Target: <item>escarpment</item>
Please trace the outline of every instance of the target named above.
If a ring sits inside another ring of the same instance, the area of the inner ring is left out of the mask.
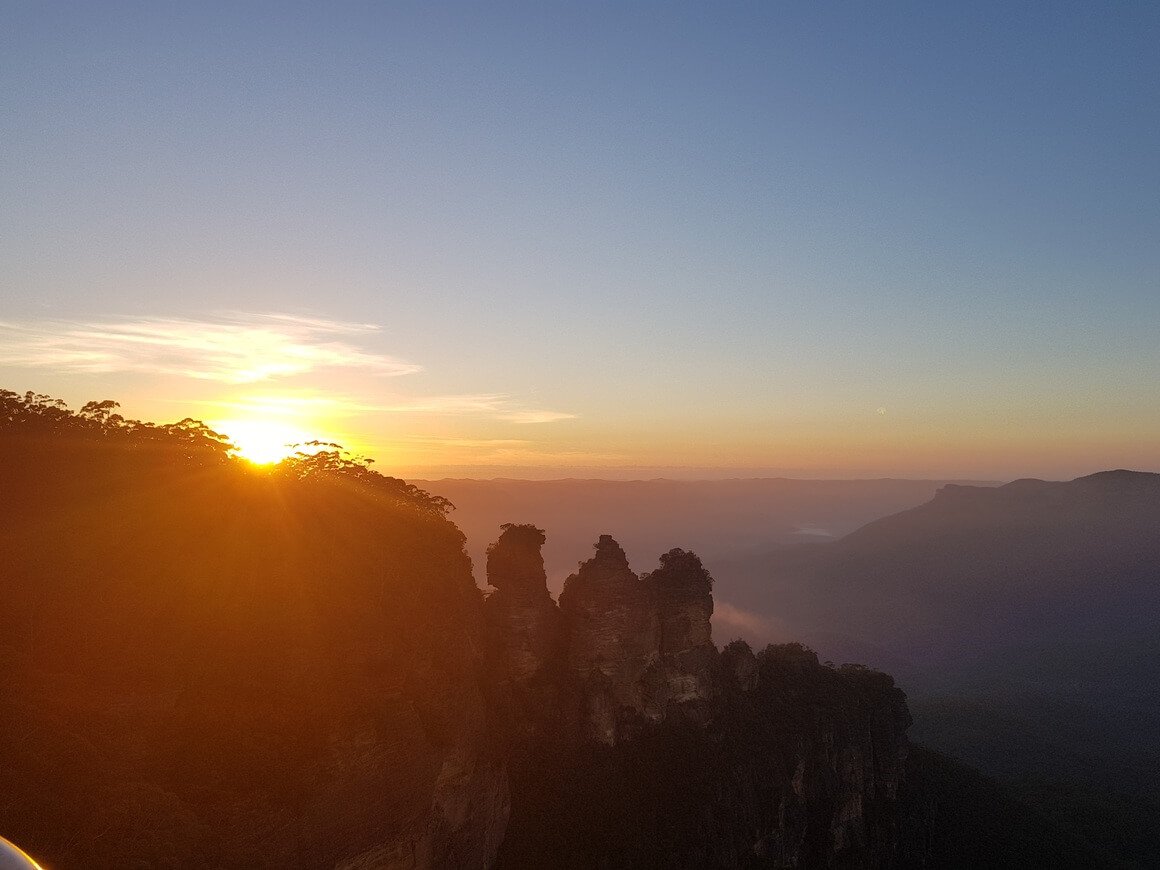
[[[511,768],[512,815],[498,859],[499,867],[890,867],[899,853],[896,803],[907,750],[905,731],[910,722],[904,697],[888,676],[854,666],[824,667],[812,652],[796,644],[769,647],[757,653],[738,640],[719,652],[711,640],[712,578],[695,554],[677,549],[662,555],[657,570],[637,575],[613,537],[600,535],[593,554],[566,582],[558,609],[548,596],[539,557],[544,534],[531,526],[507,526],[489,552],[490,612],[509,684],[519,699]]]
[[[46,405],[0,392],[0,586],[6,609],[0,639],[0,832],[56,870],[233,867],[304,868],[484,868],[491,865],[506,830],[509,808],[509,729],[488,662],[479,654],[488,632],[481,601],[459,530],[445,516],[442,500],[325,452],[259,475],[227,455],[221,443],[196,424],[152,428],[57,411],[50,428],[41,423]]]

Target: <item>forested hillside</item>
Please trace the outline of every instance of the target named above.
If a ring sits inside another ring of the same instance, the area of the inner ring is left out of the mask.
[[[231,458],[226,441],[193,420],[161,427],[121,419],[110,404],[90,405],[75,414],[45,397],[0,394],[0,554],[5,610],[0,649],[0,808],[2,831],[54,867],[319,867],[372,850],[426,851],[433,859],[482,863],[502,834],[507,794],[482,671],[472,645],[480,633],[479,597],[458,529],[445,518],[446,502],[330,452],[296,458],[267,473]],[[439,806],[474,801],[479,811],[469,819],[445,818]]]

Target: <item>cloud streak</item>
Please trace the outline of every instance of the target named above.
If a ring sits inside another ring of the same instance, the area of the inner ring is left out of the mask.
[[[575,419],[577,415],[571,413],[546,410],[503,411],[498,415],[509,422],[524,424],[538,424],[556,422],[571,419]]]
[[[348,339],[377,331],[374,325],[280,315],[233,314],[212,320],[165,318],[119,319],[87,322],[41,321],[22,323],[0,321],[0,365],[54,369],[58,371],[93,374],[147,372],[234,384],[243,384],[280,379],[327,369],[356,369],[380,376],[398,376],[422,371],[420,366],[360,348]]]
[[[399,439],[400,443],[426,446],[480,448],[490,449],[521,448],[534,443],[525,439],[473,438],[440,437],[434,436],[416,436]]]
[[[556,422],[575,418],[576,414],[540,409],[521,409],[516,407],[511,397],[505,394],[473,394],[469,395],[451,395],[407,398],[378,406],[376,410],[401,413],[460,414],[476,414],[489,416],[512,423],[533,424]]]
[[[737,637],[743,638],[754,644],[761,645],[771,642],[783,642],[793,637],[794,633],[780,620],[755,612],[736,607],[724,601],[716,601],[712,618],[714,632],[719,641],[731,640]]]
[[[276,384],[287,379],[355,371],[372,376],[393,377],[420,372],[423,367],[365,348],[365,340],[379,332],[377,325],[273,313],[261,314],[229,312],[214,318],[200,319],[145,317],[87,321],[41,320],[24,322],[0,321],[0,366],[40,368],[75,374],[108,375],[139,372],[235,385]],[[479,417],[515,424],[544,424],[575,418],[574,413],[525,407],[506,393],[412,396],[394,393],[356,398],[317,388],[278,386],[268,393],[215,403],[252,416],[309,417],[324,414],[342,416],[379,413]]]
[[[535,409],[520,409],[510,396],[503,394],[480,394],[403,397],[397,396],[386,402],[371,402],[335,394],[320,394],[309,390],[248,396],[237,400],[216,402],[219,406],[251,414],[287,416],[347,415],[369,413],[482,416],[513,423],[530,424],[548,423],[575,418],[572,413]]]

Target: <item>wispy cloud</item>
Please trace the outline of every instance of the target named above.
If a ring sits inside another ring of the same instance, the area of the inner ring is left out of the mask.
[[[541,446],[539,442],[522,439],[445,437],[437,436],[410,436],[396,439],[395,444],[408,449],[408,461],[415,466],[445,465],[477,465],[484,464],[559,467],[603,466],[625,461],[623,455],[570,449],[552,449]],[[452,448],[456,458],[453,463],[447,464],[447,449]]]
[[[828,529],[819,526],[809,525],[798,525],[794,527],[793,534],[807,538],[832,538],[836,537],[835,533]]]
[[[358,347],[349,338],[377,331],[377,326],[279,314],[232,314],[209,320],[165,318],[129,318],[82,322],[49,320],[20,323],[0,321],[0,365],[44,368],[81,373],[149,372],[236,384],[259,382],[305,374],[322,369],[357,369],[386,377],[420,372],[422,367]]]
[[[248,396],[235,400],[216,402],[219,406],[253,414],[291,416],[345,415],[377,412],[382,413],[480,416],[515,423],[547,423],[576,418],[574,414],[549,410],[521,409],[512,397],[501,394],[414,396],[395,396],[385,402],[366,401],[336,394],[326,394],[305,390],[297,390]]]
[[[331,417],[341,417],[382,410],[379,405],[340,394],[325,394],[312,390],[280,390],[276,392],[243,396],[235,399],[216,401],[208,403],[212,406],[249,416],[318,418],[322,416]]]
[[[767,620],[758,614],[735,607],[725,602],[717,602],[714,607],[713,619],[716,622],[734,629],[740,629],[753,634],[768,634],[769,628]]]
[[[519,408],[510,396],[503,394],[475,394],[471,395],[450,395],[407,398],[377,406],[377,410],[399,412],[415,412],[439,414],[478,414],[490,416],[507,422],[533,424],[555,422],[575,418],[576,414],[549,410]]]
[[[397,397],[377,405],[375,409],[384,412],[442,414],[491,414],[501,409],[508,397],[501,394],[467,394],[465,395],[445,395],[410,397]]]
[[[556,422],[569,419],[574,419],[577,415],[570,413],[545,410],[525,410],[523,411],[515,411],[501,412],[500,417],[510,422],[518,423],[535,424]]]
[[[368,375],[397,376],[423,371],[421,366],[369,349],[365,343],[379,331],[379,326],[288,314],[228,312],[212,318],[198,319],[143,317],[84,321],[38,320],[20,322],[0,320],[0,366],[39,368],[95,375],[142,372],[236,385],[276,382],[342,370],[356,370]],[[492,393],[413,396],[373,388],[372,395],[355,398],[320,389],[316,378],[313,387],[274,386],[269,392],[214,403],[232,411],[256,416],[311,417],[381,413],[472,416],[518,424],[543,424],[575,418],[574,413],[526,407],[508,393]]]
[[[423,445],[433,445],[440,448],[449,447],[483,448],[488,449],[519,448],[534,443],[524,439],[482,439],[422,436],[398,438],[399,443]]]
[[[712,621],[718,640],[730,640],[739,636],[755,644],[762,644],[781,641],[793,636],[781,621],[755,612],[736,607],[724,601],[717,601],[714,606]]]

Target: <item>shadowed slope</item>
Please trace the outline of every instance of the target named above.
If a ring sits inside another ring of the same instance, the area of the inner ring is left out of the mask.
[[[36,411],[18,408],[0,430],[0,555],[5,611],[0,667],[0,827],[30,851],[58,868],[237,866],[285,868],[335,866],[363,854],[387,855],[437,866],[485,866],[501,839],[508,805],[502,749],[491,734],[486,678],[473,654],[481,631],[479,597],[458,530],[442,516],[442,505],[406,485],[323,456],[264,475],[227,456],[221,440],[190,424],[169,435],[152,426],[138,438],[131,423],[105,425],[53,415],[52,426],[10,420]]]

